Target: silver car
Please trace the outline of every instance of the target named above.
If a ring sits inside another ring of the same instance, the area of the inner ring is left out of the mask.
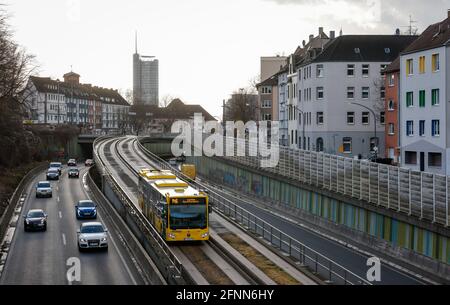
[[[36,198],[47,197],[52,197],[52,188],[50,182],[46,181],[41,181],[40,183],[39,181],[36,187]]]
[[[81,252],[85,249],[99,249],[108,250],[108,239],[107,234],[108,230],[99,222],[89,222],[81,224],[80,228],[77,233],[78,235],[78,247]]]

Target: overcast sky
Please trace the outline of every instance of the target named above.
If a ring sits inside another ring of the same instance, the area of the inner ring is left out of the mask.
[[[446,19],[449,0],[248,0],[47,0],[0,0],[9,5],[8,9],[12,16],[11,23],[16,34],[15,39],[31,53],[35,55],[40,66],[40,75],[60,78],[73,66],[73,70],[81,75],[81,82],[125,90],[132,87],[132,55],[134,51],[134,30],[139,32],[139,52],[144,55],[155,55],[160,61],[160,96],[169,95],[180,97],[183,101],[202,105],[215,116],[221,116],[221,101],[238,88],[246,87],[251,79],[259,74],[260,56],[268,56],[276,54],[290,54],[310,34],[317,34],[319,25],[324,27],[326,32],[343,29],[344,34],[393,34],[396,28],[409,25],[409,15],[419,22],[415,24],[421,32],[430,24]]]

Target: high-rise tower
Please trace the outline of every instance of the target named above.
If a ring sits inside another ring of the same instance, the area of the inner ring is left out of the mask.
[[[135,53],[133,56],[133,99],[135,105],[159,105],[159,61],[153,56],[141,56],[138,52],[138,45],[137,32],[135,38]]]

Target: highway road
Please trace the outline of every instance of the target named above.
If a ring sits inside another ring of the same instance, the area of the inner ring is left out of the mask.
[[[314,231],[298,224],[286,218],[282,217],[263,208],[257,199],[234,192],[222,190],[220,186],[211,184],[212,189],[239,206],[245,209],[269,223],[276,228],[281,231],[300,241],[312,249],[324,255],[361,277],[366,279],[366,275],[369,268],[367,265],[368,256],[355,250],[345,246]],[[384,262],[381,263],[381,282],[378,284],[389,285],[418,285],[426,283],[422,279],[391,266]],[[131,148],[131,152],[125,154],[135,161],[140,157]],[[142,166],[142,158],[137,164]],[[124,144],[131,144],[127,140]],[[129,150],[127,148],[118,148],[124,150]]]
[[[0,281],[1,285],[18,284],[58,285],[75,284],[92,285],[96,284],[109,285],[124,285],[145,284],[145,281],[134,264],[113,226],[108,220],[104,221],[99,208],[99,219],[109,230],[109,250],[105,252],[86,252],[80,253],[77,246],[77,230],[82,222],[76,219],[74,205],[78,200],[89,199],[88,194],[83,185],[83,176],[88,170],[80,166],[80,179],[67,179],[67,168],[64,169],[60,181],[52,182],[53,192],[53,198],[45,199],[39,199],[35,198],[34,186],[38,181],[45,180],[45,173],[41,173],[26,189],[27,197],[21,212],[22,216],[30,209],[43,209],[48,215],[48,227],[47,232],[34,232],[24,233],[23,218],[19,218],[19,222],[11,244],[10,251]],[[66,262],[71,258],[78,258],[81,264],[81,281],[69,283],[66,276],[69,267]]]

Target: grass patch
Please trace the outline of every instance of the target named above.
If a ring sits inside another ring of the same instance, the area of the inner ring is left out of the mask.
[[[226,242],[240,253],[275,282],[280,285],[302,285],[298,281],[278,266],[276,265],[259,252],[252,247],[250,245],[234,234],[230,233],[225,233],[223,234],[219,234],[221,238],[225,240]]]
[[[198,247],[190,246],[184,246],[186,247],[181,247],[182,251],[191,261],[195,265],[198,270],[205,278],[211,285],[234,285],[230,278],[200,249]]]

